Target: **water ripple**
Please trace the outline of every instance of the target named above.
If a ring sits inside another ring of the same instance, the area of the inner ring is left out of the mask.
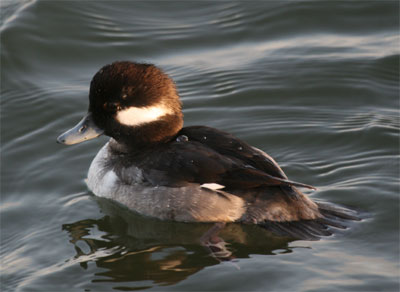
[[[2,68],[1,73],[1,167],[2,264],[2,283],[6,290],[85,290],[124,289],[170,285],[170,291],[194,287],[206,290],[218,282],[222,290],[240,289],[245,290],[326,290],[336,285],[344,290],[364,290],[378,283],[377,290],[393,288],[394,271],[398,254],[398,220],[399,136],[400,131],[398,1],[297,1],[221,2],[105,1],[30,1],[2,2],[1,53]],[[107,137],[72,147],[63,147],[55,143],[56,136],[78,121],[88,106],[87,96],[91,77],[103,65],[117,60],[136,60],[156,63],[174,78],[183,100],[186,125],[198,124],[212,126],[228,131],[264,150],[274,157],[291,179],[315,185],[320,189],[310,196],[346,205],[374,214],[370,221],[361,223],[344,237],[339,236],[314,243],[300,243],[308,248],[295,251],[286,241],[273,245],[255,228],[231,226],[231,243],[242,270],[226,272],[226,266],[208,258],[192,234],[193,227],[183,224],[184,232],[170,234],[164,231],[177,228],[173,223],[148,223],[148,233],[143,232],[144,225],[138,216],[120,221],[121,209],[111,216],[104,211],[86,190],[84,180],[90,162]],[[190,245],[176,240],[181,234],[190,236]],[[377,263],[383,267],[382,271],[361,269]],[[149,234],[158,236],[155,245]],[[252,280],[243,284],[243,275]],[[67,233],[61,227],[72,226]]]

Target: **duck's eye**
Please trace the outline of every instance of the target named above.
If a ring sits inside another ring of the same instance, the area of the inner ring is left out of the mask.
[[[103,104],[103,109],[107,111],[117,111],[121,110],[121,107],[119,103],[113,102],[108,102]]]

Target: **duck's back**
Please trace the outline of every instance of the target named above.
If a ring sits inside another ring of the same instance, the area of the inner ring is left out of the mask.
[[[234,194],[245,200],[246,204],[246,211],[240,220],[246,223],[255,223],[281,235],[297,238],[310,239],[315,239],[321,236],[333,234],[329,227],[345,229],[347,220],[360,220],[355,211],[327,203],[315,202],[297,188],[296,183],[274,186],[265,185],[252,188],[241,188],[235,187],[226,189],[227,192]],[[182,128],[180,134],[187,136],[189,140],[197,141],[226,156],[235,158],[245,162],[251,167],[260,170],[280,179],[287,180],[287,176],[271,156],[261,150],[251,146],[230,134],[212,128],[200,126]]]

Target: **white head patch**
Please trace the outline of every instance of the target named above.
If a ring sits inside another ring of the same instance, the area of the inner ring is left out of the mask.
[[[131,107],[117,112],[116,118],[118,122],[124,125],[131,126],[135,126],[155,121],[159,118],[163,116],[171,113],[171,111],[165,107],[155,106],[145,107],[140,108],[136,107]]]

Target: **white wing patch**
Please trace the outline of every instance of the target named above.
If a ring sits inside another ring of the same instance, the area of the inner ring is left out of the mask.
[[[206,183],[201,185],[200,186],[200,187],[205,188],[212,190],[217,190],[225,188],[225,186],[215,183]]]
[[[165,107],[155,106],[150,107],[145,107],[141,108],[135,107],[131,107],[117,112],[116,118],[118,122],[124,125],[131,126],[135,126],[155,121],[159,118],[163,116],[171,113],[171,111]]]

